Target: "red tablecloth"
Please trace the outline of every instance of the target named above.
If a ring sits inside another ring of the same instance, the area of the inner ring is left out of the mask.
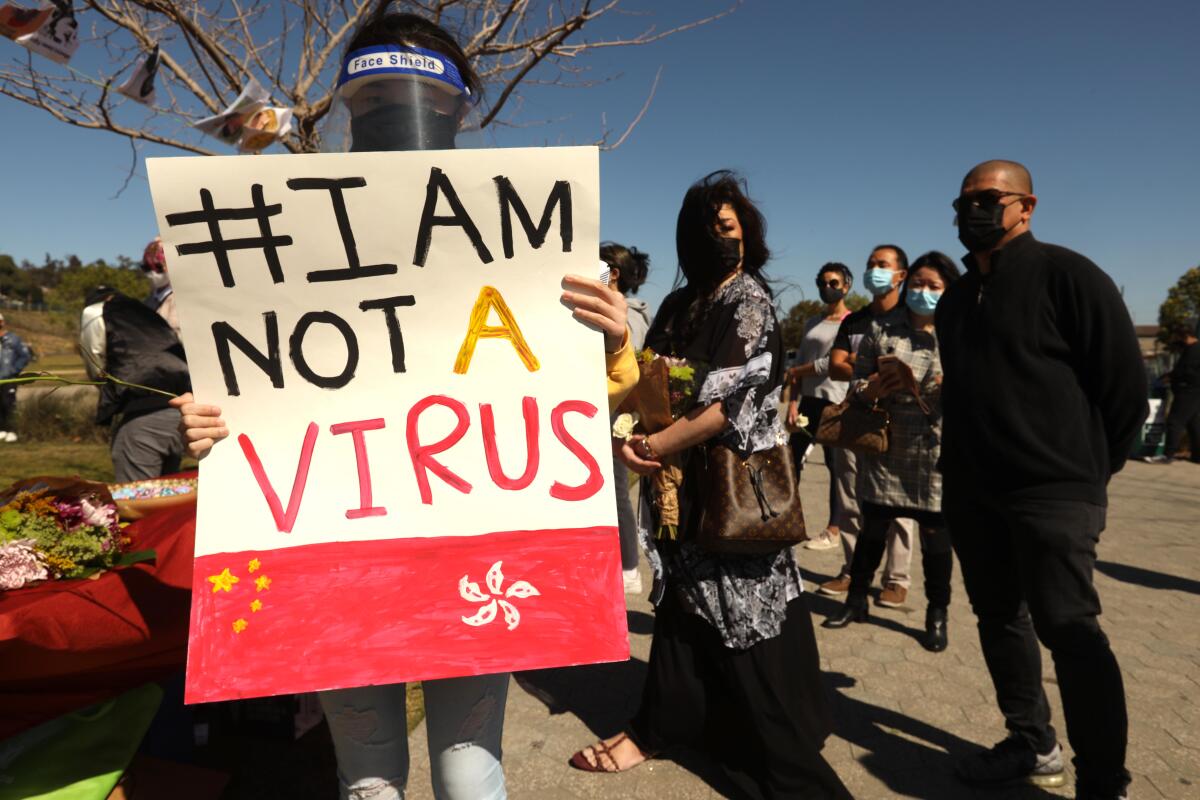
[[[195,504],[155,513],[127,527],[135,550],[155,549],[157,560],[103,573],[98,579],[50,582],[0,594],[0,740],[72,710],[82,708],[183,669],[186,660],[195,524]]]

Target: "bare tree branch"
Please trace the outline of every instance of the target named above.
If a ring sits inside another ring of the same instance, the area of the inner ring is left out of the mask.
[[[254,79],[260,83],[276,102],[292,106],[294,129],[280,144],[292,152],[320,151],[320,121],[331,111],[339,58],[352,34],[381,0],[82,0],[77,14],[83,47],[101,46],[109,62],[90,74],[31,58],[0,64],[0,95],[37,108],[61,122],[85,129],[103,130],[129,139],[135,162],[119,191],[123,191],[135,173],[138,142],[150,142],[197,154],[213,154],[213,149],[192,123],[219,112]],[[490,101],[477,126],[522,127],[556,121],[521,121],[523,89],[540,86],[579,90],[617,79],[615,74],[592,75],[588,55],[606,49],[650,44],[716,21],[735,11],[743,0],[731,0],[724,10],[659,30],[642,22],[632,29],[623,19],[648,16],[649,0],[412,0],[396,6],[424,16],[456,34]],[[146,113],[131,101],[111,91],[114,79],[157,45],[159,49],[158,102]],[[624,144],[647,113],[662,77],[660,70],[640,111],[612,143],[604,122],[597,144],[610,149]],[[595,31],[604,19],[603,36],[581,38],[581,31]]]
[[[662,67],[660,67],[656,73],[655,78],[647,98],[639,112],[631,121],[617,141],[610,146],[605,142],[601,144],[602,149],[610,150],[614,150],[622,145],[627,139],[635,128],[641,121],[650,107],[659,84],[662,73]]]

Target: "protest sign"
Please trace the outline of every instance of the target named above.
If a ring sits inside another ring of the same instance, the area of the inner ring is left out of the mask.
[[[594,148],[533,149],[149,159],[147,165],[197,399],[220,405],[231,434],[201,462],[187,699],[194,702],[625,659],[628,651],[613,498],[602,335],[575,320],[560,299],[564,274],[595,275],[598,249],[598,154]]]

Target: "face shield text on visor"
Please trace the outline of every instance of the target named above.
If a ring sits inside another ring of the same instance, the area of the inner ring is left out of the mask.
[[[353,51],[346,58],[339,75],[334,104],[323,130],[323,150],[361,152],[451,149],[456,148],[456,138],[465,118],[474,107],[475,100],[452,60],[437,52],[415,47],[391,45],[378,45]]]

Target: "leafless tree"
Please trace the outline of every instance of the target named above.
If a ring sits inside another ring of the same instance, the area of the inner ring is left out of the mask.
[[[292,152],[319,152],[322,120],[332,109],[332,89],[347,39],[378,0],[85,0],[77,9],[81,47],[104,47],[108,58],[107,68],[90,75],[71,67],[61,68],[29,53],[0,66],[0,93],[43,110],[64,123],[126,136],[132,144],[150,142],[200,154],[213,154],[208,141],[190,126],[195,120],[221,112],[253,78],[270,91],[273,103],[294,108],[294,128],[281,144]],[[519,114],[521,87],[539,84],[587,88],[613,76],[592,76],[584,57],[602,49],[646,45],[715,20],[734,11],[742,0],[732,0],[724,10],[662,30],[644,21],[646,14],[615,0],[407,0],[396,7],[426,16],[457,34],[485,86],[480,126],[522,124]],[[116,93],[114,88],[155,44],[161,45],[157,99],[152,109],[140,106]],[[638,27],[628,34],[588,40],[580,34],[606,16],[614,22],[606,29],[616,29],[632,20]],[[644,105],[619,136],[605,127],[594,142],[607,147],[619,145],[642,117],[653,96],[653,86]]]

